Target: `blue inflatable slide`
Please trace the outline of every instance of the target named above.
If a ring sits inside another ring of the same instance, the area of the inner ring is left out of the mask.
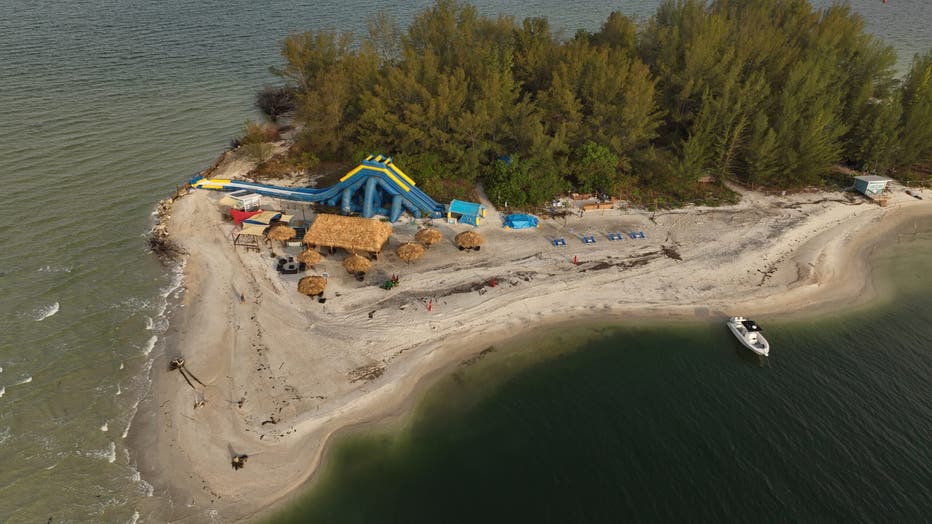
[[[343,214],[357,213],[369,219],[376,215],[385,215],[394,223],[405,210],[415,217],[443,218],[446,214],[446,208],[415,186],[415,182],[393,163],[390,157],[370,155],[358,166],[343,176],[337,184],[326,188],[296,188],[268,185],[228,179],[206,179],[199,176],[190,181],[193,188],[225,191],[246,190],[260,195],[289,200],[319,203],[340,208]]]

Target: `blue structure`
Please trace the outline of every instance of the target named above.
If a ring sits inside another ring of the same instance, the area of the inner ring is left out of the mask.
[[[290,200],[321,203],[340,208],[342,214],[358,213],[367,219],[377,215],[387,216],[391,222],[395,222],[405,210],[416,217],[442,218],[448,210],[414,185],[416,183],[387,157],[370,155],[358,166],[349,172],[336,184],[327,188],[293,188],[260,184],[227,179],[207,179],[196,177],[190,181],[194,188],[228,191],[244,189],[260,195]]]
[[[863,176],[858,176],[854,178],[854,188],[859,192],[867,196],[875,196],[883,193],[890,179],[881,176],[873,175],[865,175]]]
[[[482,218],[486,217],[486,212],[485,207],[477,203],[467,202],[454,199],[450,204],[447,211],[447,219],[451,224],[455,221],[472,225],[478,226]]]
[[[515,229],[536,228],[539,224],[538,218],[532,215],[522,214],[512,214],[505,217],[504,222],[504,228]]]

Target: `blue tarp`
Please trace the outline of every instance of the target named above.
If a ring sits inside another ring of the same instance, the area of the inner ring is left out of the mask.
[[[504,222],[504,227],[514,229],[520,229],[538,227],[538,218],[534,216],[525,214],[513,214],[505,217]]]

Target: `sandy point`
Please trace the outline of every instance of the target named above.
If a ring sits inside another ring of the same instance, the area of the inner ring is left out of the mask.
[[[444,239],[410,265],[393,255],[394,248],[413,239],[419,224],[406,219],[397,224],[384,254],[362,282],[342,268],[343,251],[328,255],[307,274],[328,274],[325,304],[296,292],[299,275],[279,275],[268,247],[257,253],[232,248],[232,224],[223,220],[216,204],[221,194],[198,190],[174,202],[169,225],[170,236],[186,251],[184,296],[174,313],[168,347],[153,366],[153,383],[134,420],[129,442],[142,475],[156,490],[143,509],[159,520],[187,522],[257,520],[304,485],[320,464],[327,440],[339,429],[400,416],[433,376],[504,339],[549,324],[575,318],[724,318],[731,314],[812,314],[872,299],[868,253],[894,229],[932,216],[930,200],[915,200],[896,187],[889,205],[883,208],[842,193],[811,193],[774,197],[747,192],[739,205],[717,208],[694,207],[664,212],[601,210],[557,220],[545,219],[537,230],[503,230],[493,215],[478,231],[487,239],[480,252],[459,252],[451,239],[469,226],[440,224]],[[168,371],[170,359],[185,357],[185,369],[198,379],[188,384],[181,370]],[[378,286],[390,275],[399,275],[399,287],[387,291]],[[274,244],[275,254],[297,255],[300,249]],[[248,453],[248,464],[234,470],[231,458]],[[622,240],[608,240],[613,232],[626,233]],[[632,239],[627,233],[642,231],[645,238]],[[555,238],[565,238],[567,246],[553,246]],[[582,243],[583,236],[595,236],[595,244]]]

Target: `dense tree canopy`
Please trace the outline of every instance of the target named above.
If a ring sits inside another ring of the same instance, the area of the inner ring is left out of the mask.
[[[332,32],[308,32],[287,37],[282,48],[284,64],[275,70],[292,96],[287,99],[300,130],[295,153],[325,160],[356,159],[371,152],[391,155],[429,191],[440,197],[464,196],[482,179],[493,202],[535,206],[564,190],[600,191],[643,200],[649,194],[668,202],[696,201],[708,197],[711,188],[698,180],[735,180],[755,186],[788,188],[819,183],[832,165],[843,163],[859,169],[905,174],[929,164],[932,154],[932,51],[917,57],[904,81],[894,78],[895,52],[864,30],[863,20],[842,4],[818,12],[805,0],[664,0],[653,17],[640,26],[619,13],[612,13],[597,32],[578,31],[571,39],[557,36],[543,17],[515,22],[511,17],[481,17],[473,6],[454,0],[439,0],[415,18],[406,32],[383,13],[373,18],[363,41]]]

